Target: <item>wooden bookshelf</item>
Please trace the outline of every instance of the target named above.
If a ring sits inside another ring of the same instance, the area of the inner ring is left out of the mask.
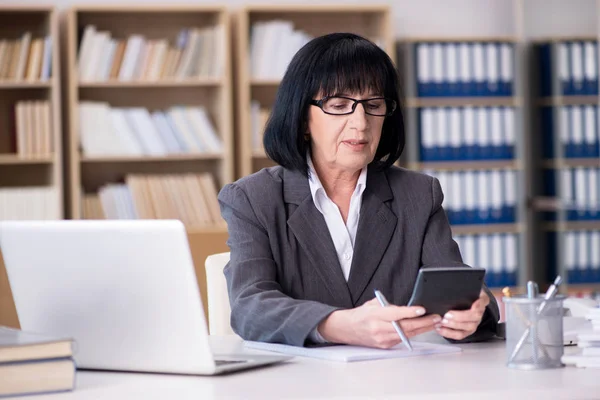
[[[68,210],[72,218],[82,218],[82,193],[96,193],[103,185],[121,182],[128,174],[161,174],[210,173],[215,182],[217,190],[234,179],[232,81],[230,54],[230,21],[228,11],[225,7],[213,5],[164,5],[131,6],[105,5],[74,6],[67,13],[67,52],[69,129],[68,134],[68,161],[69,165]],[[223,152],[207,152],[168,153],[164,155],[90,155],[82,153],[79,126],[79,103],[90,102],[105,102],[112,108],[142,107],[150,112],[166,110],[176,106],[204,107],[222,143]],[[220,51],[222,68],[213,67],[212,74],[178,77],[163,75],[153,79],[141,78],[126,79],[112,77],[105,79],[80,79],[78,47],[87,26],[94,26],[97,32],[109,32],[111,39],[126,42],[133,35],[142,35],[145,40],[154,41],[166,39],[170,47],[177,47],[183,29],[206,29],[220,25],[223,29],[221,47],[213,40],[215,51]]]
[[[27,48],[27,53],[21,53],[15,58],[23,61],[23,75],[17,77],[14,70],[10,73],[10,62],[5,66],[0,64],[0,146],[0,188],[40,187],[49,190],[47,200],[51,203],[44,218],[59,219],[64,217],[63,196],[63,172],[61,126],[61,103],[60,82],[58,12],[51,6],[22,6],[16,5],[0,5],[0,42],[5,41],[4,60],[6,60],[8,46],[19,44],[22,49]],[[28,103],[28,114],[22,114],[22,120],[17,117],[19,106]],[[33,104],[44,104],[44,115],[38,113]],[[44,55],[46,40],[51,41],[51,50]],[[46,67],[47,77],[42,78],[42,67]],[[17,218],[36,218],[21,214]],[[38,73],[28,71],[33,65]],[[41,47],[34,49],[34,42],[38,42]],[[23,41],[26,35],[30,35],[28,42]],[[37,145],[43,141],[43,148]],[[40,209],[46,206],[40,202]],[[24,128],[31,122],[31,127]],[[38,64],[34,61],[37,56]]]
[[[238,14],[237,23],[236,51],[237,83],[236,155],[239,162],[237,173],[239,177],[248,175],[266,166],[273,165],[260,148],[254,148],[251,124],[251,101],[258,100],[262,107],[271,108],[281,78],[258,79],[252,76],[250,71],[251,57],[249,50],[252,25],[257,22],[269,21],[278,19],[292,22],[295,30],[300,30],[314,37],[334,32],[352,32],[378,42],[384,48],[391,58],[395,59],[390,10],[387,5],[354,5],[350,6],[316,5],[250,5],[241,9]]]

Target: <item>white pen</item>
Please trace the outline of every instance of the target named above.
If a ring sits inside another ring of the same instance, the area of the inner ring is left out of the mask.
[[[401,328],[397,321],[392,321],[392,324],[402,341],[409,351],[410,351],[414,350],[408,338]],[[385,297],[380,291],[376,290],[374,291],[375,295],[382,307],[385,307],[389,305],[388,301]]]

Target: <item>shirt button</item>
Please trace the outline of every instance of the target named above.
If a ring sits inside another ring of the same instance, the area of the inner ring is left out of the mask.
[[[344,255],[343,255],[345,259],[346,260],[350,260],[351,256],[349,253],[344,253]]]

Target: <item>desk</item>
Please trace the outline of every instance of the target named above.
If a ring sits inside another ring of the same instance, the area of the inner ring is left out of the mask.
[[[152,374],[96,372],[79,371],[77,375],[77,388],[73,392],[48,396],[33,396],[26,399],[68,400],[125,399],[188,399],[201,400],[224,399],[392,399],[515,399],[600,399],[600,375],[598,370],[577,369],[573,367],[535,371],[519,371],[505,367],[505,342],[500,342],[461,345],[463,353],[348,363],[329,362],[298,357],[284,364],[222,376],[208,377],[194,377]],[[244,348],[239,339],[233,336],[211,338],[214,350],[223,353],[239,351]]]

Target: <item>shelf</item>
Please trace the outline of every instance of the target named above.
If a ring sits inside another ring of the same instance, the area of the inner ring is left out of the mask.
[[[187,87],[194,87],[217,86],[221,85],[223,82],[223,78],[200,78],[202,79],[186,80],[177,81],[179,80],[139,81],[119,81],[115,80],[109,81],[87,82],[79,82],[77,86],[81,89],[98,88],[116,89],[125,88],[159,88],[164,87],[168,88]]]
[[[455,235],[488,234],[503,233],[520,233],[523,229],[521,225],[517,223],[511,223],[507,224],[485,224],[463,225],[452,225],[451,228],[454,236]]]
[[[581,231],[590,230],[600,230],[600,219],[595,221],[575,221],[553,222],[546,222],[543,226],[544,230],[549,231],[563,232],[570,231],[574,231],[583,230]]]
[[[521,102],[517,97],[510,97],[506,96],[502,97],[454,97],[408,98],[406,100],[406,106],[412,108],[439,107],[462,107],[466,106],[483,107],[498,107],[502,106],[509,107],[519,107]]]
[[[433,162],[411,163],[412,169],[423,170],[463,170],[474,169],[478,170],[497,169],[506,169],[517,170],[521,169],[521,164],[514,160],[491,160],[489,161],[449,161]]]
[[[91,156],[85,156],[81,158],[81,163],[137,163],[160,162],[171,163],[169,162],[189,161],[212,160],[221,159],[224,155],[221,153],[197,153],[193,154],[175,154],[164,156]]]
[[[561,160],[544,160],[542,163],[542,168],[555,169],[567,168],[588,167],[600,167],[600,158],[564,158]]]
[[[446,36],[442,37],[412,37],[402,38],[399,42],[412,43],[430,43],[428,42],[437,43],[464,43],[462,42],[470,43],[489,42],[493,43],[498,42],[517,42],[521,39],[513,36],[481,37],[474,36],[462,37],[451,37]]]
[[[348,14],[358,14],[378,12],[389,12],[389,5],[383,5],[359,4],[354,4],[350,7],[340,7],[339,5],[327,4],[285,4],[263,5],[259,4],[257,5],[251,5],[244,7],[248,12],[255,13],[325,13]]]
[[[263,87],[261,86],[273,87],[277,87],[281,83],[281,79],[273,78],[275,79],[262,79],[252,78],[250,82],[251,86],[258,86]]]
[[[54,155],[44,156],[32,156],[26,157],[9,154],[9,155],[3,153],[0,157],[0,165],[29,165],[50,164],[54,163]]]
[[[563,96],[549,97],[541,98],[538,103],[539,106],[555,106],[578,105],[598,105],[600,97],[597,95],[583,95],[581,96]]]
[[[38,81],[34,82],[24,81],[0,81],[0,89],[32,89],[47,88],[51,88],[52,84],[51,80],[46,81]]]
[[[577,292],[600,292],[600,283],[570,283],[566,282],[566,288],[568,293]]]

